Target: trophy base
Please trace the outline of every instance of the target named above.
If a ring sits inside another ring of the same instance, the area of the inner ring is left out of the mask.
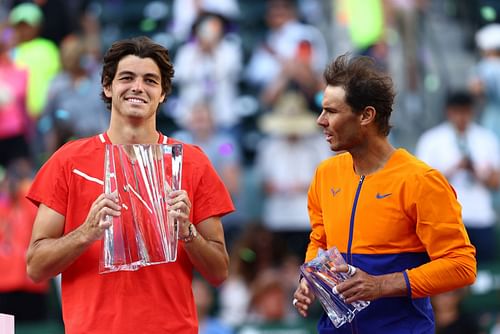
[[[115,272],[120,271],[136,271],[141,268],[154,265],[163,264],[175,261],[175,258],[173,261],[167,260],[158,261],[154,262],[136,261],[131,263],[122,264],[118,264],[101,267],[99,273],[103,274]]]

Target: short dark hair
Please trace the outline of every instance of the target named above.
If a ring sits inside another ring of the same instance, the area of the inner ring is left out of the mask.
[[[149,58],[153,59],[160,69],[162,93],[166,95],[170,94],[172,87],[172,81],[174,73],[173,65],[170,59],[168,50],[164,47],[145,36],[141,36],[114,42],[105,54],[103,60],[103,67],[101,77],[101,83],[103,87],[109,87],[115,77],[118,65],[121,59],[129,55],[134,55],[143,58]],[[106,97],[103,90],[101,97],[106,104],[108,109],[111,109],[111,98]]]
[[[395,95],[392,78],[385,72],[376,66],[378,65],[373,58],[365,56],[358,56],[350,59],[349,52],[338,57],[327,66],[324,72],[324,77],[328,86],[341,86],[345,91],[345,100],[355,113],[360,113],[368,106],[372,106],[376,111],[375,122],[380,133],[386,136],[389,134],[391,128],[390,121]]]
[[[296,0],[267,0],[267,6],[270,7],[277,6],[281,7],[285,7],[289,9],[295,9],[297,5]]]
[[[445,106],[446,108],[453,107],[472,107],[474,104],[474,98],[471,93],[465,90],[457,90],[455,91],[449,92],[446,97]]]

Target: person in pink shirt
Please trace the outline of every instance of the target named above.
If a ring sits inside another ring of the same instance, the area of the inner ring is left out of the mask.
[[[28,77],[27,71],[18,67],[10,58],[8,53],[12,34],[11,30],[5,27],[0,27],[0,165],[6,166],[13,160],[17,158],[28,157],[29,153],[28,138],[29,134],[30,124],[26,106],[26,97]]]

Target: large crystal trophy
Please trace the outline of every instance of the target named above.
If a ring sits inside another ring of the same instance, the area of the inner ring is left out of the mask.
[[[105,168],[104,187],[105,193],[117,198],[119,203],[122,207],[120,217],[106,216],[113,223],[105,231],[101,246],[101,255],[99,269],[99,273],[105,273],[123,270],[127,271],[136,270],[145,266],[176,261],[177,256],[178,236],[177,222],[169,215],[167,203],[168,194],[173,190],[179,190],[181,186],[182,160],[182,144],[107,144],[105,152]]]
[[[370,301],[359,301],[351,303],[346,303],[343,297],[336,291],[336,285],[351,277],[351,273],[340,272],[336,272],[335,269],[338,265],[347,264],[341,254],[335,246],[326,251],[319,250],[317,257],[310,261],[303,264],[300,268],[302,274],[308,283],[312,291],[317,298],[335,327],[338,328],[348,322],[352,321],[358,312],[370,305]]]

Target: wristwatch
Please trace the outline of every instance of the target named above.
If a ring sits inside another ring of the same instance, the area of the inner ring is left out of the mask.
[[[189,243],[193,241],[198,235],[198,233],[195,226],[191,223],[190,224],[188,228],[189,229],[189,233],[187,237],[180,237],[181,240],[185,243]]]

